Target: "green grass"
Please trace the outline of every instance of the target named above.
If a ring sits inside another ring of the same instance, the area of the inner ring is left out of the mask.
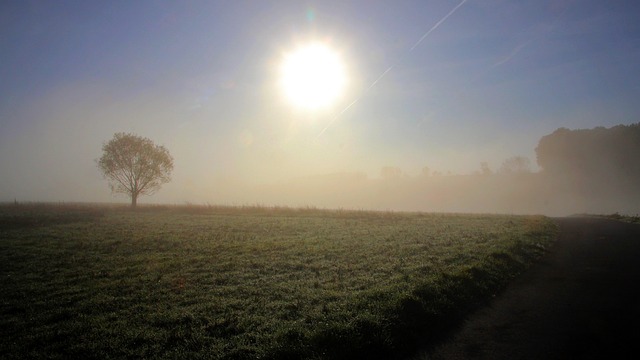
[[[324,211],[315,209],[200,207],[193,206],[143,208],[135,212],[115,207],[1,205],[0,210],[0,358],[72,358],[307,359],[400,358],[414,351],[418,343],[428,344],[460,321],[461,317],[488,299],[544,252],[555,237],[556,226],[545,217],[521,216],[457,215],[346,211]]]

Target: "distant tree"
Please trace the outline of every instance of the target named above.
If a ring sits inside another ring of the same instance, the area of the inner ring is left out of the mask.
[[[429,167],[426,166],[422,168],[421,172],[421,176],[425,177],[429,177],[431,175],[431,171]]]
[[[487,162],[481,162],[480,165],[480,174],[483,175],[487,176],[492,174],[492,171],[489,166]]]
[[[384,179],[395,179],[400,178],[402,174],[402,170],[398,167],[389,166],[385,166],[381,168],[381,177]]]
[[[173,169],[173,158],[164,146],[155,145],[150,139],[127,133],[115,133],[113,139],[102,145],[103,155],[97,162],[99,168],[104,176],[109,182],[112,192],[127,194],[131,199],[131,206],[136,208],[138,196],[143,195],[151,195],[158,191],[162,185],[170,181],[170,175]]]
[[[505,174],[516,174],[529,173],[531,172],[530,161],[528,158],[521,156],[514,156],[505,160],[498,171],[498,173]]]

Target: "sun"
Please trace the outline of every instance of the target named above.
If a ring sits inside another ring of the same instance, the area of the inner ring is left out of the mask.
[[[325,44],[319,43],[311,43],[299,47],[293,51],[284,55],[280,70],[280,85],[284,95],[291,104],[297,107],[309,110],[316,110],[331,107],[343,96],[347,83],[347,77],[344,63],[338,53]]]

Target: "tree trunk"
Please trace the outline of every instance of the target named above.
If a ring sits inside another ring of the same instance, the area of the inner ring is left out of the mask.
[[[136,208],[137,204],[137,200],[138,194],[136,193],[132,193],[131,196],[131,206],[132,208]]]

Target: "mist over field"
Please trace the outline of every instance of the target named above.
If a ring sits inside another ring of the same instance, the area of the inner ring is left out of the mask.
[[[402,359],[455,335],[471,314],[493,302],[515,279],[543,259],[564,259],[563,242],[579,260],[599,245],[615,248],[580,274],[555,283],[565,297],[597,269],[601,280],[614,275],[606,267],[627,272],[629,263],[616,261],[616,241],[635,234],[609,220],[549,218],[580,214],[638,223],[640,214],[640,1],[566,0],[207,0],[157,1],[0,0],[0,357],[26,358],[261,359]],[[617,278],[610,295],[624,297],[624,303],[607,302],[617,326],[598,321],[576,335],[595,346],[621,343],[611,340],[633,301],[625,282]],[[473,355],[488,355],[491,345],[475,342],[464,351]],[[551,306],[551,315],[527,317],[553,325],[559,307]],[[510,320],[497,330],[525,334]],[[574,312],[580,312],[574,301],[561,301]]]
[[[278,203],[278,199],[286,199],[286,205],[314,204],[325,207],[350,207],[370,209],[445,212],[472,212],[561,215],[569,215],[579,213],[609,213],[618,212],[632,214],[640,213],[640,162],[637,157],[640,152],[640,123],[627,126],[618,126],[608,129],[601,127],[589,130],[578,130],[560,129],[542,138],[536,148],[537,160],[542,170],[532,172],[527,158],[519,157],[508,158],[497,171],[492,171],[487,164],[481,164],[475,173],[466,175],[445,175],[425,169],[421,175],[412,177],[402,173],[401,169],[392,167],[383,168],[379,178],[368,179],[364,174],[346,173],[297,179],[280,186],[266,187],[254,196],[268,203]]]
[[[464,174],[445,173],[425,167],[416,174],[408,173],[398,166],[383,166],[375,176],[357,171],[349,171],[302,176],[289,176],[285,173],[271,176],[217,177],[206,179],[189,179],[180,173],[155,196],[141,198],[142,203],[279,206],[406,211],[476,213],[539,214],[559,216],[581,213],[612,213],[637,214],[640,210],[640,164],[636,156],[640,151],[640,124],[621,125],[608,129],[601,127],[588,130],[559,129],[541,138],[536,149],[537,170],[529,158],[520,156],[508,157],[498,168],[493,168],[487,163],[478,164],[477,170]],[[104,191],[105,181],[96,174],[89,183],[72,189],[62,181],[54,181],[48,185],[58,187],[56,198],[38,193],[35,185],[31,196],[15,198],[16,201],[99,201],[103,202],[128,201],[125,196],[115,197]],[[55,180],[58,173],[63,173],[64,169],[51,165],[51,179]],[[87,163],[86,173],[92,174],[92,164]],[[26,179],[24,187],[33,186],[29,182],[38,179]],[[261,166],[273,165],[275,169],[283,169],[268,161]],[[5,194],[4,202],[14,200]],[[185,166],[178,162],[177,168]]]
[[[508,157],[496,168],[484,162],[468,173],[446,173],[426,167],[412,174],[397,166],[385,166],[373,175],[360,171],[349,171],[298,176],[289,175],[274,159],[266,159],[261,166],[281,170],[281,174],[275,173],[225,177],[225,171],[216,177],[194,178],[185,175],[187,169],[197,174],[201,169],[176,161],[179,170],[171,183],[167,184],[157,195],[141,198],[141,202],[150,204],[245,205],[331,208],[377,210],[477,213],[540,214],[559,216],[581,213],[612,213],[637,214],[640,210],[640,164],[636,156],[640,151],[640,125],[634,124],[627,126],[621,125],[608,129],[602,127],[582,130],[559,129],[541,138],[536,149],[536,166],[528,157],[516,156]],[[50,178],[45,183],[38,178],[29,177],[18,183],[28,192],[29,196],[13,197],[5,191],[2,201],[128,202],[127,196],[114,196],[105,191],[105,182],[95,170],[92,161],[85,161],[85,183],[67,182],[58,177],[68,175],[64,165],[44,162],[40,165],[49,167]],[[56,190],[54,197],[46,188],[38,188],[36,181]],[[4,179],[11,178],[12,172],[2,174]]]
[[[113,195],[96,165],[103,144],[118,132],[138,134],[166,147],[175,160],[171,180],[152,196],[140,197],[140,204],[215,204],[454,212],[570,214],[581,212],[639,212],[637,126],[626,128],[639,120],[640,28],[638,3],[558,0],[510,2],[458,0],[379,2],[216,1],[161,3],[146,0],[125,4],[90,2],[5,1],[0,4],[0,79],[0,202],[129,202],[125,195]],[[334,63],[338,76],[317,76],[325,63],[295,51],[320,48]],[[305,66],[291,65],[283,70],[286,59],[302,59]],[[297,88],[282,89],[283,78],[290,78]],[[611,129],[621,123],[625,127],[607,132],[597,126]]]

